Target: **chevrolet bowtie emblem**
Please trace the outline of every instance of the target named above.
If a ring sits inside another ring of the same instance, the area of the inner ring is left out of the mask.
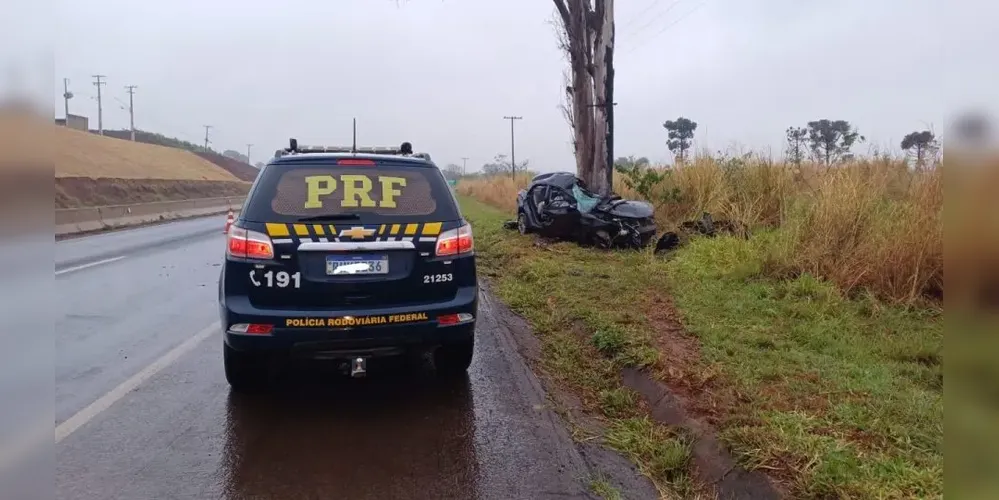
[[[345,229],[340,231],[339,237],[341,238],[348,237],[355,240],[360,239],[364,239],[374,234],[376,230],[372,229],[368,229],[360,226],[356,226],[349,229]]]

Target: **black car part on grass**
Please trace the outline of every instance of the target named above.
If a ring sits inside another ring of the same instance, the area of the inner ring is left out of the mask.
[[[703,212],[700,219],[687,221],[680,224],[679,231],[675,232],[670,231],[666,232],[658,239],[655,249],[655,253],[667,252],[681,246],[691,233],[709,237],[713,237],[720,233],[727,233],[748,238],[749,234],[748,228],[743,224],[727,220],[715,220],[708,212]],[[686,238],[681,238],[682,234]]]
[[[581,179],[569,172],[542,173],[531,180],[531,184],[517,194],[518,218],[515,226],[522,234],[535,233],[548,238],[574,241],[585,246],[593,245],[602,248],[624,247],[639,248],[648,246],[656,232],[652,205],[644,201],[625,200],[616,195],[600,196],[589,191]]]

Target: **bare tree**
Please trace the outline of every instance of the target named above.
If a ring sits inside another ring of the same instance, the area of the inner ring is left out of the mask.
[[[607,195],[612,191],[613,146],[611,133],[613,97],[613,67],[614,31],[613,0],[553,0],[559,15],[560,25],[559,41],[568,58],[570,69],[569,84],[566,88],[567,102],[564,108],[573,130],[573,142],[578,174],[592,191]]]

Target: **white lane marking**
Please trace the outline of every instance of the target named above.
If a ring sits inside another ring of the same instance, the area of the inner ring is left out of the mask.
[[[215,322],[188,339],[109,392],[78,412],[55,428],[55,443],[58,443],[87,423],[146,381],[196,347],[203,341],[218,331],[221,323]]]
[[[117,256],[92,262],[71,267],[55,271],[56,276],[80,270],[117,261],[125,258],[125,256]]]

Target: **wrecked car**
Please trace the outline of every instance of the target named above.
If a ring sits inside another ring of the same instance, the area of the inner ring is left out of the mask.
[[[604,248],[621,247],[641,248],[648,245],[656,232],[652,205],[642,201],[621,199],[618,195],[601,196],[589,191],[581,179],[569,172],[543,173],[533,178],[529,186],[518,192],[517,199],[518,214],[516,225],[521,234],[535,233],[548,238],[575,241],[582,245]]]

